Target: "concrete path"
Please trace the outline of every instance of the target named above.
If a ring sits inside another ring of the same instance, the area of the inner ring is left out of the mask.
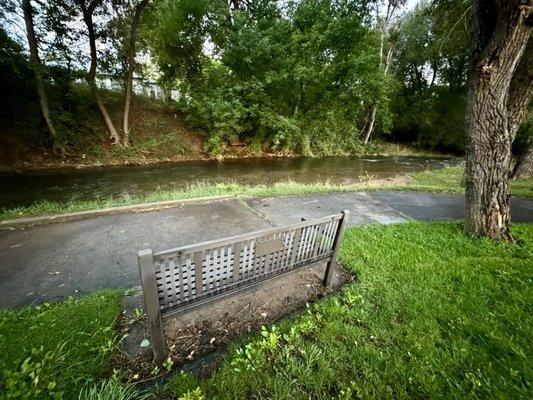
[[[349,221],[349,225],[354,225],[374,223],[393,223],[404,222],[408,219],[414,219],[424,221],[453,220],[464,219],[465,213],[464,196],[459,194],[446,194],[415,192],[403,192],[386,191],[382,192],[350,192],[315,195],[279,197],[275,198],[253,198],[247,202],[251,207],[260,212],[263,217],[275,225],[281,225],[300,221],[302,217],[315,218],[335,213],[343,209],[348,209],[352,211]],[[533,200],[512,198],[512,221],[517,222],[524,222],[533,221]]]
[[[138,250],[149,247],[158,250],[190,243],[235,235],[272,226],[279,226],[298,221],[303,217],[310,219],[347,209],[352,210],[349,225],[373,223],[394,223],[403,222],[411,218],[427,221],[449,219],[459,219],[464,217],[464,196],[408,192],[348,192],[318,195],[281,197],[260,199],[252,198],[242,203],[237,200],[220,201],[212,203],[190,204],[158,211],[136,212],[102,216],[78,221],[55,223],[24,229],[0,230],[0,308],[20,307],[28,304],[59,300],[66,297],[103,288],[127,288],[139,285],[139,281],[136,254]],[[512,199],[513,221],[533,221],[533,200]]]

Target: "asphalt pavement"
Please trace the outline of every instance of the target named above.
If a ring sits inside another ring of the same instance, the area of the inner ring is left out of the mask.
[[[412,219],[426,221],[464,219],[464,196],[458,195],[411,192],[344,192],[315,195],[263,198],[235,199],[197,204],[187,204],[155,211],[142,211],[100,216],[76,221],[51,223],[33,227],[23,227],[0,230],[0,308],[9,308],[50,301],[57,301],[72,295],[79,295],[103,288],[128,288],[140,285],[136,252],[146,248],[159,250],[202,241],[236,235],[273,226],[280,226],[307,219],[328,215],[346,209],[351,211],[349,225],[402,223]],[[512,221],[533,221],[533,200],[512,198]]]

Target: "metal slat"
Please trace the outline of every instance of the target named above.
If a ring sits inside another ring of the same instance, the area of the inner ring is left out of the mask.
[[[195,279],[196,293],[195,291],[196,297],[197,297],[201,296],[203,292],[202,277],[203,273],[203,257],[202,252],[197,252],[194,254],[195,274]]]
[[[179,271],[179,283],[178,281],[179,289],[179,294],[180,302],[183,302],[185,297],[184,292],[184,285],[185,285],[183,273],[183,267],[182,256],[180,255],[176,257]]]
[[[298,228],[300,229],[296,229],[293,238],[293,242],[291,251],[291,255],[290,264],[288,265],[292,265],[296,262],[297,256],[299,249],[301,237],[301,235],[303,228]]]
[[[330,259],[334,254],[333,248],[339,239],[340,225],[342,214],[311,221],[307,221],[286,227],[259,231],[254,233],[237,237],[207,242],[153,254],[153,256],[160,309],[165,312],[180,309],[190,304],[202,303],[211,298],[291,271],[316,262]]]
[[[239,241],[250,240],[267,235],[308,226],[319,224],[319,223],[338,219],[342,218],[342,214],[337,214],[310,221],[306,221],[287,226],[256,231],[248,234],[236,236],[228,238],[209,241],[179,247],[172,249],[156,252],[154,252],[154,259],[157,260],[161,258],[168,258],[174,256],[174,253],[181,252],[185,254],[193,253],[198,251],[205,250],[224,245],[232,244]]]
[[[240,273],[241,264],[240,260],[242,248],[242,242],[238,242],[233,245],[234,256],[234,260],[231,278],[231,283],[234,283],[238,277]]]
[[[187,294],[187,299],[190,299],[192,296],[193,285],[192,280],[193,276],[192,271],[192,263],[193,263],[191,255],[187,255],[186,257],[187,263],[186,261],[187,275],[187,284],[188,282],[187,289],[188,287]]]
[[[321,242],[323,234],[325,227],[325,223],[321,223],[319,228],[318,231],[316,238],[314,242],[314,246],[313,257],[315,257],[319,254],[319,250],[321,246]]]

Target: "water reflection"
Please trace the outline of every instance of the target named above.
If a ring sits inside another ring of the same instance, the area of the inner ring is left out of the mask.
[[[268,184],[288,180],[304,183],[327,182],[338,184],[348,184],[357,182],[366,177],[383,178],[391,177],[401,173],[408,173],[430,168],[440,167],[458,161],[452,159],[417,157],[345,157],[303,158],[266,158],[231,160],[223,162],[198,161],[192,162],[158,164],[147,166],[101,167],[84,170],[71,170],[4,174],[0,175],[0,207],[10,207],[20,205],[28,205],[36,201],[45,200],[62,202],[106,197],[135,196],[146,194],[159,189],[163,190],[182,189],[202,183],[232,182],[251,185]]]

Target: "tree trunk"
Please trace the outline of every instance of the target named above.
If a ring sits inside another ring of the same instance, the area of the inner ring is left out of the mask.
[[[526,150],[520,156],[517,161],[515,166],[511,177],[514,179],[523,178],[533,178],[533,144],[530,144]]]
[[[128,148],[129,144],[130,128],[129,125],[129,117],[132,93],[132,85],[135,68],[136,43],[137,39],[137,33],[141,14],[144,7],[148,4],[148,0],[141,0],[136,6],[134,12],[130,34],[128,61],[128,69],[126,78],[125,93],[125,101],[123,117],[123,145]]]
[[[371,117],[368,125],[366,131],[364,141],[364,145],[367,145],[369,141],[374,127],[376,116],[377,109],[377,105],[378,104],[374,105],[371,113]]]
[[[102,99],[95,81],[96,71],[98,59],[96,45],[96,35],[94,30],[93,13],[96,7],[100,4],[102,0],[92,0],[87,8],[85,0],[76,0],[80,7],[83,15],[83,19],[86,25],[89,39],[90,49],[90,67],[85,78],[90,88],[91,92],[94,97],[100,112],[104,120],[110,135],[110,139],[116,144],[120,144],[120,137],[109,115]]]
[[[370,120],[367,128],[364,140],[364,145],[368,144],[375,125],[377,109],[379,108],[377,102],[373,107]],[[391,46],[388,50],[387,55],[385,59],[383,71],[384,78],[388,73],[388,72],[392,58],[393,52],[393,47]],[[380,60],[383,58],[383,44],[384,36],[382,35],[380,51]],[[380,69],[383,65],[384,62],[380,61]]]
[[[33,19],[33,10],[30,0],[22,0],[22,5],[26,29],[26,33],[30,52],[30,65],[34,72],[37,93],[42,114],[49,132],[52,146],[55,148],[58,142],[57,135],[50,116],[48,101],[44,84],[44,69],[38,53],[38,49],[37,40],[35,34]]]
[[[389,25],[398,4],[394,3],[393,1],[389,1],[388,4],[386,17],[380,24],[380,37],[379,60],[379,69],[382,71],[384,78],[388,73],[393,54],[393,47],[390,46],[385,57],[384,50],[385,40],[389,35],[388,28],[389,30]],[[376,119],[376,115],[379,104],[377,102],[372,109],[369,122],[365,130],[364,145],[368,144],[374,129]],[[379,22],[379,15],[376,16]]]
[[[466,182],[466,202],[467,206],[466,225],[466,231],[476,235],[487,236],[494,239],[510,239],[509,230],[510,217],[508,180],[511,155],[511,144],[506,113],[498,100],[504,94],[483,82],[471,83],[468,101],[468,118],[467,127],[469,135],[469,143],[467,147]]]
[[[466,232],[499,240],[511,240],[510,231],[509,177],[511,157],[511,145],[520,123],[516,124],[517,114],[525,115],[525,110],[516,110],[517,102],[525,103],[522,96],[530,96],[532,81],[527,79],[519,83],[512,83],[514,78],[523,79],[523,75],[517,69],[529,38],[529,28],[524,21],[532,8],[520,6],[521,0],[476,0],[474,3],[471,56],[472,64],[470,74],[466,117],[468,137],[465,178],[466,184],[466,217],[465,228]]]

